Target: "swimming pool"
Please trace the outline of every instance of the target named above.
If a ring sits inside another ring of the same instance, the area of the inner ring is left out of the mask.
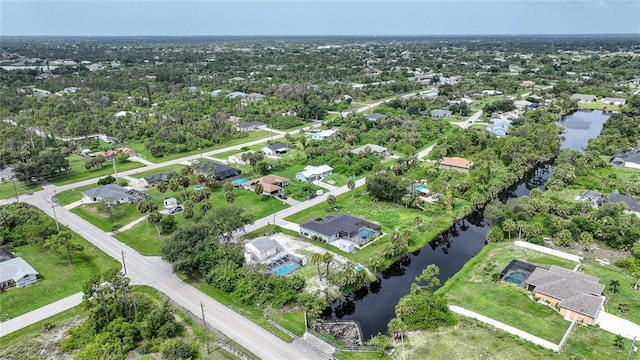
[[[364,229],[360,229],[359,234],[361,238],[361,239],[365,240],[371,237],[375,234],[375,231],[369,229],[363,228]]]
[[[274,275],[280,276],[284,276],[294,271],[300,267],[297,264],[293,263],[286,263],[272,271]]]
[[[526,277],[526,275],[522,273],[518,272],[513,272],[502,280],[513,283],[518,285],[522,285]]]

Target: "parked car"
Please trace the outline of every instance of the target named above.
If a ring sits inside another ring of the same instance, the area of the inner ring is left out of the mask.
[[[173,208],[169,211],[169,214],[173,214],[183,211],[183,207],[181,206],[177,206]]]
[[[278,198],[284,200],[288,199],[288,197],[284,194],[280,194],[279,193]]]
[[[306,199],[306,200],[310,200],[316,197],[316,194],[309,194]]]

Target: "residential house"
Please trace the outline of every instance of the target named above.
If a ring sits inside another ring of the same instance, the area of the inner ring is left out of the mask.
[[[480,95],[485,96],[496,96],[503,95],[503,92],[495,90],[482,90],[480,93]]]
[[[250,122],[242,122],[237,124],[236,129],[237,131],[244,132],[262,130],[266,130],[268,125],[264,123],[259,121],[252,121]]]
[[[269,145],[268,145],[262,148],[261,150],[265,155],[270,156],[277,156],[285,154],[288,152],[288,148],[286,144],[282,143],[277,143]]]
[[[228,98],[237,98],[239,97],[243,99],[247,96],[247,94],[243,92],[241,92],[235,91],[237,92],[232,92],[228,94],[227,95]]]
[[[368,144],[355,148],[349,152],[353,154],[358,155],[361,153],[366,153],[364,154],[372,153],[376,154],[381,157],[384,157],[389,155],[389,154],[386,147],[381,146],[373,144]]]
[[[4,289],[12,287],[22,287],[30,285],[37,281],[37,276],[39,273],[21,257],[15,257],[7,250],[3,248],[3,252],[11,254],[11,258],[4,260],[0,262],[0,288]]]
[[[640,149],[635,152],[619,153],[614,154],[609,162],[613,165],[617,165],[636,169],[640,169]]]
[[[581,195],[577,197],[577,200],[583,202],[589,202],[593,208],[598,208],[603,204],[604,200],[599,192],[592,190],[585,190]]]
[[[515,105],[516,109],[520,109],[523,110],[532,107],[533,103],[529,101],[525,100],[517,100],[515,101],[514,102],[514,107]]]
[[[460,171],[468,173],[473,165],[473,163],[464,158],[458,157],[445,157],[440,161],[439,168],[451,169]]]
[[[275,196],[283,193],[283,188],[289,185],[290,181],[286,178],[271,174],[242,183],[242,186],[246,189],[251,191],[255,191],[255,187],[259,184],[261,184],[263,188],[263,192],[262,194],[266,195]]]
[[[333,168],[327,165],[313,166],[309,165],[304,168],[305,169],[301,172],[296,173],[296,180],[301,181],[314,181],[319,180],[332,174]]]
[[[430,112],[430,116],[433,117],[439,118],[450,117],[452,116],[452,112],[448,110],[437,109],[435,110],[431,110]]]
[[[454,99],[449,101],[449,104],[452,105],[460,105],[464,103],[465,104],[469,105],[473,103],[473,100],[469,98],[465,97],[464,97],[460,99]]]
[[[377,120],[385,117],[386,115],[378,113],[371,113],[373,114],[369,114],[365,115],[365,118],[370,121],[372,122],[376,122]]]
[[[524,285],[528,290],[533,292],[535,296],[550,304],[558,307],[560,314],[564,316],[566,320],[574,320],[586,324],[592,324],[597,317],[604,303],[605,297],[601,295],[604,289],[604,285],[599,283],[599,279],[554,265],[547,270],[538,266],[525,281]]]
[[[128,203],[137,204],[139,201],[148,200],[148,195],[142,192],[132,189],[128,189],[115,184],[109,184],[82,192],[84,196],[89,202],[100,202],[106,199],[110,199],[114,205]]]
[[[581,103],[592,102],[596,100],[598,98],[594,95],[584,94],[573,94],[571,97],[572,100],[576,100]]]
[[[508,131],[509,125],[502,123],[500,124],[493,125],[488,128],[488,129],[491,133],[497,136],[506,136]]]
[[[615,105],[622,106],[626,104],[626,99],[622,98],[608,97],[606,97],[602,100],[604,104],[611,105]]]
[[[252,153],[254,152],[252,151],[246,151],[244,152],[232,155],[228,157],[228,162],[231,163],[241,165],[248,165],[250,161],[246,161],[242,159],[243,154]]]
[[[118,154],[121,153],[126,153],[130,155],[128,156],[136,156],[136,152],[133,150],[129,148],[124,147],[122,148],[118,148],[114,150],[109,150],[99,153],[104,156],[106,160],[111,160],[116,159]]]
[[[178,204],[178,202],[176,198],[172,197],[171,198],[167,198],[163,200],[163,207],[166,209],[171,209],[177,206]]]
[[[245,98],[245,100],[250,101],[259,101],[263,100],[267,98],[267,96],[259,93],[250,93],[252,94],[248,94]]]
[[[251,264],[255,264],[267,261],[267,259],[279,256],[285,252],[284,248],[274,239],[265,236],[256,238],[248,242],[244,246],[246,263]]]
[[[628,208],[623,211],[628,214],[632,214],[640,217],[640,201],[632,197],[627,196],[615,193],[611,193],[604,202],[609,203],[625,203]]]
[[[628,83],[631,84],[640,84],[640,77],[638,78],[634,78],[629,80]]]
[[[361,245],[375,238],[381,233],[381,229],[380,225],[352,216],[344,214],[339,214],[335,216],[329,215],[325,217],[323,221],[311,220],[300,225],[300,233],[310,238],[318,238],[327,243],[331,243],[339,239],[343,239]]]
[[[336,131],[334,130],[329,129],[325,130],[322,130],[311,135],[312,139],[321,141],[326,139],[331,138],[335,135]]]
[[[170,178],[178,175],[177,171],[169,171],[153,174],[139,179],[139,185],[146,187],[144,188],[155,187],[159,181],[169,182]]]
[[[212,96],[216,96],[221,95],[219,94],[223,91],[221,89],[217,89],[210,92],[211,97]]]
[[[528,80],[526,80],[521,83],[520,84],[521,87],[533,87],[535,86],[535,82]]]
[[[241,174],[241,170],[230,167],[226,165],[222,164],[209,160],[201,161],[195,160],[191,162],[193,167],[195,175],[203,174],[201,175],[207,176],[213,174],[217,181],[231,180],[240,176]]]

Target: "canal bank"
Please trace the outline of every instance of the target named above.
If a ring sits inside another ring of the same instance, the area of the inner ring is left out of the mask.
[[[444,283],[456,273],[484,247],[486,235],[489,230],[485,223],[483,214],[480,210],[455,223],[447,230],[437,236],[428,244],[419,250],[405,255],[377,275],[378,280],[349,294],[345,297],[336,301],[324,311],[323,318],[330,319],[352,320],[360,323],[364,339],[387,332],[387,324],[395,315],[395,306],[401,298],[409,293],[411,284],[427,265],[436,264],[440,269],[440,281]],[[566,129],[563,134],[562,148],[581,150],[587,145],[589,139],[594,138],[599,134],[608,116],[600,111],[580,111],[563,117],[558,123]],[[552,170],[551,164],[545,163],[526,173],[522,180],[499,193],[498,199],[504,202],[514,198],[529,195],[531,189],[536,188],[544,189]]]

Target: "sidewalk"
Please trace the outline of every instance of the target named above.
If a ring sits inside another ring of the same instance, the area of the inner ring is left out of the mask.
[[[136,225],[140,223],[146,219],[146,216],[142,216],[142,217],[137,219],[126,225],[120,228],[115,231],[110,233],[110,234],[114,234],[120,232],[126,231],[126,230],[130,229]]]
[[[48,318],[54,315],[72,308],[82,303],[83,294],[80,292],[32,311],[5,322],[0,322],[0,337],[4,336],[30,325]]]

